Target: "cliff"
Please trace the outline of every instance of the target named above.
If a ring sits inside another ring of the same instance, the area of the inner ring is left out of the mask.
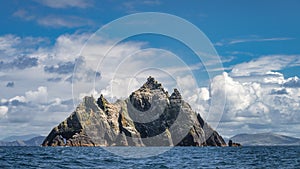
[[[206,123],[199,114],[193,111],[189,104],[182,99],[181,95],[177,89],[170,95],[164,89],[161,84],[157,82],[154,78],[149,77],[144,85],[139,89],[135,91],[126,100],[119,100],[114,103],[110,103],[101,95],[97,100],[92,97],[85,97],[72,114],[68,118],[52,129],[50,133],[45,139],[42,144],[44,146],[225,146],[226,144],[221,136]]]

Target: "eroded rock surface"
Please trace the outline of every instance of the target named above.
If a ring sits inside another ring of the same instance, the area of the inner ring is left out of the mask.
[[[88,96],[84,98],[82,103],[80,103],[76,109],[65,121],[61,122],[58,126],[53,128],[42,144],[44,146],[225,146],[226,144],[221,136],[206,123],[199,114],[193,111],[189,104],[183,100],[179,91],[175,89],[171,96],[164,89],[161,84],[156,81],[153,77],[149,77],[146,82],[141,88],[133,92],[126,100],[119,100],[114,103],[109,103],[102,95],[97,99]]]

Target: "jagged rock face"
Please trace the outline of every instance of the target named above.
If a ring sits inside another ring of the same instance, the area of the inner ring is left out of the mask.
[[[178,90],[176,88],[170,97],[161,84],[157,82],[154,78],[149,77],[144,85],[139,89],[131,94],[128,99],[118,101],[114,103],[109,103],[102,95],[96,100],[92,97],[85,97],[83,101],[70,116],[51,131],[42,144],[44,146],[225,146],[226,144],[221,136],[215,131],[202,119],[200,115],[193,111],[188,103],[183,100]]]

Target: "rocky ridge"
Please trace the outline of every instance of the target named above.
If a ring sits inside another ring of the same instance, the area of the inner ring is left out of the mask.
[[[126,100],[119,100],[114,103],[108,102],[102,95],[97,99],[87,96],[83,100],[72,114],[68,118],[52,129],[52,130],[42,143],[43,146],[225,146],[226,144],[221,136],[206,123],[199,114],[193,111],[190,105],[183,100],[180,93],[176,88],[171,95],[152,77],[149,77],[144,85],[139,89],[135,91]]]

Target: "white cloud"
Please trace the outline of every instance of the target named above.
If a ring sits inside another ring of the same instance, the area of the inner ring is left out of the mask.
[[[135,0],[131,1],[127,1],[121,4],[121,8],[119,9],[124,10],[126,10],[127,13],[133,13],[138,11],[137,8],[141,6],[157,6],[162,4],[162,1],[160,0]]]
[[[1,102],[2,104],[7,102],[8,100],[3,98],[0,100],[0,104]]]
[[[209,100],[210,96],[209,94],[209,90],[207,88],[203,87],[201,87],[200,89],[199,87],[198,94],[200,99],[204,101],[205,101]]]
[[[36,90],[25,92],[24,96],[16,96],[8,100],[4,99],[1,100],[0,111],[0,127],[5,127],[6,131],[2,131],[2,135],[11,135],[14,133],[18,134],[31,133],[41,134],[45,135],[49,133],[50,127],[55,125],[67,117],[70,113],[73,108],[72,101],[64,100],[60,98],[55,98],[51,100],[47,100],[47,95],[48,95],[46,87],[41,86]],[[24,126],[24,128],[22,127],[19,126]]]
[[[57,0],[35,0],[35,1],[48,7],[55,8],[67,8],[72,7],[81,8],[85,8],[89,7],[93,5],[93,1],[89,0],[88,1],[84,0],[69,0],[65,1]]]
[[[213,91],[218,90],[225,90],[226,92],[226,98],[228,106],[228,109],[232,110],[232,112],[242,111],[243,110],[249,106],[253,101],[255,98],[253,94],[253,90],[251,90],[251,84],[242,84],[236,81],[235,81],[230,77],[229,77],[227,73],[224,73],[225,80],[225,84],[221,86],[219,83],[219,85],[215,84],[212,84],[212,94],[216,94],[218,93]]]
[[[44,103],[48,102],[47,101],[48,92],[47,91],[47,87],[41,86],[36,90],[38,91],[29,91],[25,93],[26,100],[29,102]]]
[[[285,80],[283,74],[277,72],[273,72],[269,71],[270,72],[267,72],[263,79],[263,82],[266,83],[281,84],[283,84]]]
[[[244,63],[239,64],[234,66],[231,72],[220,75],[213,78],[209,89],[210,97],[206,102],[200,102],[196,103],[196,106],[203,108],[203,112],[208,112],[209,108],[213,107],[217,107],[220,105],[211,105],[210,101],[214,95],[217,98],[222,98],[226,92],[226,102],[221,120],[217,129],[222,135],[231,136],[240,133],[275,132],[284,132],[288,135],[295,135],[292,131],[288,132],[287,128],[287,124],[292,128],[297,128],[297,126],[300,122],[300,113],[299,109],[300,101],[300,85],[298,85],[299,79],[298,77],[285,78],[283,74],[275,71],[277,70],[281,70],[287,67],[293,66],[299,62],[298,56],[292,55],[278,55],[274,56],[266,56]],[[204,118],[208,115],[204,114]]]
[[[56,15],[48,15],[50,16],[41,17],[37,19],[37,23],[41,25],[46,27],[57,28],[65,27],[70,28],[86,26],[89,26],[94,24],[92,20],[89,19],[76,16]]]
[[[184,96],[189,96],[193,93],[190,93],[194,91],[189,90],[183,90],[186,89],[191,89],[196,86],[196,82],[194,77],[191,75],[186,75],[188,76],[178,77],[176,79],[178,84],[177,84],[179,89],[181,89],[183,97]]]
[[[20,96],[18,95],[13,97],[9,99],[2,99],[1,102],[2,104],[6,103],[10,103],[15,102],[26,104],[28,103],[33,104],[44,104],[48,102],[48,94],[47,87],[43,86],[39,86],[38,89],[34,91],[30,90],[26,92],[25,92],[24,96]]]
[[[81,48],[84,44],[87,35],[63,35],[56,41],[54,46],[49,46],[47,38],[33,37],[21,37],[13,35],[5,35],[0,37],[0,60],[4,62],[0,64],[7,63],[11,64],[15,69],[10,69],[0,70],[0,82],[1,86],[5,87],[5,83],[12,80],[16,86],[13,88],[6,88],[1,90],[6,92],[1,93],[1,119],[0,124],[1,130],[4,126],[5,131],[2,130],[0,137],[15,134],[33,132],[40,134],[47,134],[51,129],[51,127],[57,124],[68,116],[73,109],[74,109],[72,100],[70,101],[66,101],[72,98],[71,83],[64,81],[73,73],[58,75],[60,74],[52,74],[44,72],[44,67],[47,66],[58,65],[70,61],[74,62]],[[28,63],[16,62],[16,61],[33,57],[37,59],[36,65],[22,70],[18,68],[21,68]],[[62,78],[63,80],[59,82],[51,83],[46,80],[49,78],[56,78],[58,77]],[[66,40],[67,38],[71,39],[72,43]],[[17,67],[12,64],[17,64]]]
[[[236,44],[252,42],[260,42],[277,41],[283,41],[292,40],[295,38],[285,37],[281,37],[267,38],[263,38],[256,36],[251,36],[253,37],[244,38],[228,39],[224,39],[220,41],[215,43],[215,44],[213,45],[218,46],[233,45]]]
[[[27,55],[37,51],[39,48],[43,47],[49,43],[49,39],[42,37],[30,37],[32,36],[26,37],[20,37],[15,35],[9,34],[1,36],[0,37],[0,57],[1,61],[6,62],[10,62],[19,57],[24,57],[22,56]],[[35,56],[30,56],[31,58]]]
[[[286,87],[293,88],[295,87],[298,88],[300,87],[300,79],[296,76],[294,77],[288,78],[284,83],[283,85]]]
[[[81,48],[85,45],[86,41],[90,36],[90,34],[74,34],[72,35],[66,34],[58,37],[53,46],[42,46],[38,48],[34,44],[26,49],[28,51],[23,57],[34,56],[38,59],[36,66],[21,71],[17,69],[1,72],[3,75],[0,76],[1,81],[1,85],[5,86],[7,81],[14,81],[15,85],[15,89],[4,89],[10,91],[4,93],[3,98],[12,98],[16,96],[17,101],[22,102],[39,100],[44,102],[48,99],[50,100],[57,97],[60,97],[64,99],[72,98],[72,87],[70,83],[71,76],[73,72],[71,68],[80,54]],[[112,45],[108,40],[99,38],[96,44],[92,42],[88,44],[82,54],[82,58],[81,63],[77,64],[76,78],[80,77],[78,84],[74,86],[75,94],[85,93],[92,90],[97,66],[104,54]],[[108,87],[112,76],[119,63],[121,63],[124,58],[141,49],[144,43],[129,42],[120,44],[114,47],[107,58],[104,65],[111,65],[109,66],[99,67],[101,77],[98,77],[96,88],[100,90]],[[29,37],[24,37],[24,38],[13,35],[6,35],[1,37],[1,51],[6,52],[8,60],[7,63],[16,63],[13,61],[18,59],[14,55],[18,56],[19,52],[24,52],[22,46],[22,45],[35,40]],[[55,68],[60,65],[69,65],[71,72],[57,73],[53,71],[61,69]],[[49,81],[49,79],[61,79],[54,83]],[[28,91],[41,86],[44,86],[36,91]],[[51,69],[51,72],[46,72],[45,68]],[[40,40],[40,38],[36,38],[37,44]],[[19,96],[26,92],[27,92],[25,96]],[[135,67],[134,63],[129,65],[133,67]],[[46,92],[51,93],[47,96]]]
[[[89,34],[65,34],[60,36],[56,39],[55,48],[54,46],[55,50],[56,53],[60,53],[61,55],[58,57],[62,57],[64,56],[60,56],[63,54],[68,54],[67,58],[68,57],[73,57],[79,53],[85,42],[90,36]],[[73,52],[74,50],[74,54],[69,52]]]
[[[104,57],[105,53],[109,48],[109,44],[94,46],[90,41],[81,54],[86,59],[86,64],[89,68],[94,69],[98,66],[101,73],[101,80],[97,83],[96,88],[97,91],[101,91],[106,95],[121,98],[127,97],[132,91],[140,87],[145,81],[148,76],[153,76],[167,88],[172,90],[176,85],[176,78],[181,77],[182,78],[191,73],[192,69],[197,69],[198,65],[193,65],[190,67],[183,62],[180,58],[171,52],[160,49],[143,49],[143,43],[123,43],[115,47]],[[75,87],[84,85],[79,82],[78,84],[74,84],[75,88],[78,93],[88,93],[92,88],[84,88],[86,91],[78,92],[83,89],[82,87]],[[85,75],[79,71],[75,73],[81,76]],[[184,83],[191,85],[191,81]]]
[[[76,34],[70,35],[66,34],[58,37],[53,46],[43,46],[36,47],[34,44],[23,49],[21,45],[34,40],[27,37],[20,37],[13,35],[2,36],[1,47],[1,52],[5,52],[7,57],[4,57],[9,63],[13,61],[19,53],[23,53],[27,57],[35,56],[38,60],[36,66],[24,70],[14,69],[10,69],[1,73],[0,80],[0,84],[5,87],[8,81],[14,81],[16,87],[4,89],[6,92],[1,95],[1,102],[0,106],[4,106],[8,107],[8,111],[1,110],[7,118],[1,120],[1,124],[19,124],[17,125],[5,125],[6,130],[1,135],[10,135],[16,131],[16,126],[24,125],[27,131],[37,131],[37,133],[46,134],[50,131],[51,127],[57,124],[68,116],[74,108],[72,98],[72,85],[67,81],[71,76],[73,72],[60,74],[51,72],[46,72],[43,68],[57,68],[57,66],[67,63],[73,64],[78,57],[81,49],[90,35],[88,34]],[[95,75],[93,73],[97,68],[98,63],[101,59],[106,51],[113,45],[107,39],[99,39],[98,44],[89,43],[82,53],[83,61],[77,65],[77,76],[86,78],[84,79],[79,79],[74,87],[74,91],[75,97],[85,94],[90,94],[94,85],[93,80]],[[96,81],[95,87],[100,91],[109,87],[112,76],[118,65],[123,59],[140,50],[144,43],[134,42],[127,42],[116,45],[106,58],[104,66],[98,67],[101,72],[101,78]],[[145,64],[147,61],[142,62],[142,56],[137,60],[132,59],[136,62],[126,65],[125,63],[120,69],[132,68],[128,71],[123,71],[128,74],[116,73],[121,76],[114,79],[119,80],[116,91],[124,91],[123,84],[129,82],[129,73]],[[132,91],[139,87],[131,84],[137,82],[131,80],[130,88],[128,91]],[[48,78],[60,78],[61,80],[57,82],[49,82]],[[128,94],[120,92],[118,97],[122,97]],[[37,125],[41,129],[36,129]],[[89,78],[92,80],[85,80]]]
[[[241,76],[260,75],[264,75],[272,71],[277,71],[296,63],[300,64],[300,57],[297,55],[271,55],[267,56],[264,56],[254,60],[247,62],[235,65],[232,69],[231,73],[229,73],[233,76]]]
[[[262,81],[264,80],[254,82],[250,79],[255,76],[251,76],[245,80],[239,81],[239,78],[231,77],[230,74],[224,73],[225,80],[225,84],[218,80],[218,76],[214,78],[211,87],[211,95],[222,95],[224,91],[226,94],[226,102],[220,126],[218,130],[229,135],[237,134],[236,131],[229,132],[234,125],[238,126],[237,132],[256,132],[271,131],[275,132],[280,131],[281,127],[288,123],[292,126],[295,124],[300,123],[300,112],[298,108],[300,104],[299,99],[299,87],[291,88],[286,88],[282,87],[282,83],[290,80],[284,79],[283,75],[277,72],[267,73],[275,75],[281,80]]]
[[[81,27],[90,26],[94,25],[94,23],[91,19],[87,18],[85,18],[73,15],[62,15],[64,14],[59,15],[55,14],[43,15],[37,15],[32,13],[34,12],[23,9],[19,9],[13,13],[13,16],[21,19],[25,21],[34,21],[38,23],[36,24],[50,28],[63,28],[61,27],[72,28]],[[65,4],[69,4],[64,2],[70,2],[68,1],[60,1],[58,2],[62,2]],[[59,4],[61,3],[57,3],[55,4]]]
[[[9,98],[9,102],[17,101],[20,102],[26,102],[26,98],[23,96],[16,96],[14,97],[10,99]]]
[[[8,111],[8,107],[6,106],[0,106],[0,119],[6,116],[6,115]]]
[[[90,42],[81,53],[83,63],[77,67],[77,77],[85,77],[74,84],[74,96],[80,98],[84,95],[103,93],[108,96],[112,95],[119,98],[126,96],[141,86],[149,75],[153,76],[164,85],[170,93],[175,86],[179,88],[185,100],[191,104],[194,109],[206,118],[212,97],[223,98],[225,91],[227,102],[221,123],[226,128],[217,130],[227,134],[237,134],[235,130],[231,130],[232,126],[239,127],[239,131],[256,131],[269,130],[271,126],[276,125],[281,126],[285,123],[295,124],[300,122],[299,109],[300,88],[296,85],[287,86],[287,84],[299,84],[297,78],[284,79],[283,74],[275,71],[299,62],[299,56],[278,55],[274,56],[266,56],[234,66],[231,72],[215,77],[209,87],[198,87],[190,71],[200,69],[201,65],[197,64],[192,66],[186,65],[178,57],[171,53],[163,50],[143,50],[145,43],[135,42],[127,42],[116,45],[105,58],[104,53],[112,46],[110,40],[100,39]],[[38,66],[22,70],[16,69],[2,72],[0,85],[5,86],[7,81],[14,81],[16,87],[4,89],[8,91],[3,94],[0,106],[6,106],[7,110],[2,108],[7,120],[2,119],[2,124],[11,122],[25,125],[27,130],[33,129],[35,125],[42,128],[36,132],[49,133],[49,126],[55,125],[68,116],[73,109],[71,83],[64,81],[70,77],[73,73],[56,74],[43,71],[45,67],[58,66],[64,63],[74,63],[90,34],[78,34],[70,35],[66,34],[57,38],[53,46],[29,47],[25,50],[26,56],[35,56],[38,60]],[[0,44],[5,54],[11,56],[18,54],[21,45],[14,45],[24,43],[25,38],[10,35],[0,37],[5,39]],[[16,128],[12,125],[8,125],[6,133],[13,132]],[[94,79],[94,71],[101,72],[101,79]],[[54,83],[46,80],[50,78],[60,78],[61,80]],[[97,70],[98,62],[102,61],[100,65]],[[95,86],[97,91],[92,91]],[[87,78],[93,79],[87,82]],[[280,94],[286,90],[286,94]],[[9,58],[11,62],[14,58]]]
[[[14,18],[15,17],[22,18],[23,20],[28,21],[34,20],[36,18],[35,16],[30,14],[27,10],[21,9],[18,10],[13,13]]]
[[[13,35],[7,34],[9,35],[7,35],[0,37],[0,49],[1,53],[3,53],[7,55],[11,55],[11,54],[16,52],[16,49],[13,48],[14,45],[19,43],[20,39],[20,38]],[[2,56],[1,59],[3,59]]]

